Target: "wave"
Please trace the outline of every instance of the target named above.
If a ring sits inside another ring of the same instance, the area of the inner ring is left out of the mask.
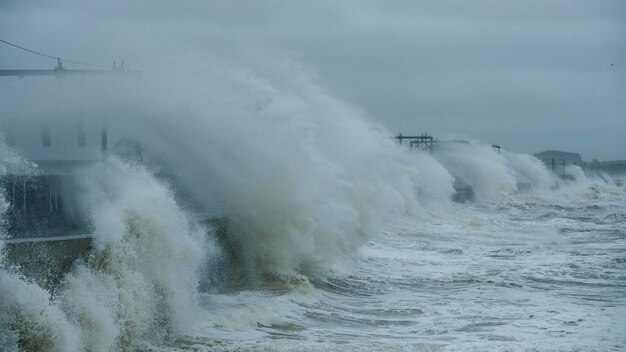
[[[340,261],[348,261],[359,247],[402,218],[415,218],[434,211],[439,217],[449,216],[456,179],[473,185],[479,202],[500,201],[515,194],[519,183],[530,183],[536,192],[547,192],[556,180],[538,160],[527,155],[496,151],[481,143],[439,143],[434,154],[404,150],[389,138],[391,134],[365,117],[358,110],[326,94],[309,76],[289,67],[292,77],[285,81],[267,81],[246,70],[216,65],[193,77],[156,79],[149,77],[119,88],[106,82],[66,82],[39,105],[24,107],[28,112],[12,111],[16,118],[34,114],[54,126],[74,123],[78,112],[90,111],[89,117],[79,117],[88,126],[108,125],[112,155],[119,151],[117,141],[134,141],[141,157],[121,160],[113,155],[79,172],[79,207],[87,213],[94,229],[91,253],[83,260],[76,262],[57,287],[50,291],[23,276],[6,262],[0,271],[0,345],[15,349],[68,351],[134,348],[157,344],[190,331],[204,311],[198,305],[199,291],[216,286],[210,279],[233,268],[250,282],[268,277],[289,282],[301,275],[322,277]],[[0,175],[10,173],[37,174],[37,166],[26,161],[4,144],[0,144]],[[218,215],[228,218],[228,231],[218,235],[201,221]],[[590,182],[574,168],[574,185]],[[16,102],[34,87],[14,91]],[[24,127],[38,130],[40,121],[26,121]],[[54,105],[55,116],[48,117],[42,112]],[[0,210],[5,212],[9,204],[0,196]]]
[[[64,277],[62,283],[51,291],[44,289],[31,280],[22,276],[17,269],[4,262],[0,272],[0,345],[8,349],[19,349],[31,351],[55,351],[106,350],[122,348],[135,348],[156,343],[173,334],[180,334],[191,326],[198,311],[197,296],[200,279],[204,274],[207,259],[215,249],[206,233],[206,229],[191,221],[174,200],[171,190],[156,179],[145,169],[127,164],[112,158],[97,166],[82,171],[81,181],[86,192],[82,200],[95,226],[91,253],[86,259],[78,261]]]

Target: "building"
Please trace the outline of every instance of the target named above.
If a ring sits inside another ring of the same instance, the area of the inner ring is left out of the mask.
[[[547,163],[553,160],[557,163],[574,164],[578,165],[582,165],[583,161],[581,155],[578,153],[558,151],[544,151],[539,153],[534,154],[535,157]]]
[[[80,121],[58,121],[51,123],[26,121],[22,120],[3,124],[3,132],[9,145],[27,160],[34,162],[37,166],[34,173],[23,174],[15,173],[4,175],[0,181],[4,196],[11,204],[5,216],[7,232],[10,238],[35,238],[61,236],[89,232],[89,222],[82,213],[76,196],[79,191],[79,181],[76,175],[79,168],[101,161],[107,148],[107,133],[101,126],[84,124]]]

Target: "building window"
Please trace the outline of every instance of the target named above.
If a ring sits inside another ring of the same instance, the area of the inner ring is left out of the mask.
[[[43,147],[50,147],[51,145],[50,131],[49,126],[43,126],[41,131],[42,143]]]

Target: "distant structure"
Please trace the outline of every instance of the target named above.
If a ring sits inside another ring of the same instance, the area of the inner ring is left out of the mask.
[[[626,160],[614,160],[610,161],[595,161],[592,165],[593,167],[606,172],[612,175],[626,175]]]
[[[561,163],[563,161],[567,164],[571,164],[582,165],[583,161],[581,155],[578,153],[558,151],[554,151],[550,150],[551,151],[545,151],[538,153],[534,154],[535,157],[541,160],[546,161],[554,159]]]
[[[533,155],[545,163],[545,165],[555,173],[560,175],[565,174],[565,167],[568,165],[575,165],[581,167],[586,172],[596,172],[600,171],[608,173],[610,175],[626,175],[626,160],[599,161],[595,159],[591,161],[584,161],[579,153],[556,151],[544,151]]]
[[[4,194],[9,200],[11,205],[7,212],[9,234],[12,236],[36,238],[84,234],[88,231],[88,226],[74,197],[77,183],[76,174],[80,168],[101,161],[106,152],[108,140],[106,130],[101,125],[91,124],[84,124],[79,121],[72,123],[56,121],[50,124],[42,123],[37,128],[23,121],[17,121],[3,126],[9,145],[28,160],[38,165],[36,175],[11,174],[0,177],[0,185],[4,190]]]
[[[6,233],[3,239],[5,257],[8,263],[20,267],[20,273],[39,282],[42,286],[51,287],[59,283],[62,278],[62,273],[67,272],[77,258],[85,256],[91,246],[92,221],[88,218],[77,197],[81,192],[80,171],[83,167],[94,164],[102,160],[108,152],[109,142],[107,130],[103,123],[65,117],[61,119],[54,118],[55,111],[51,111],[49,116],[1,116],[2,132],[8,144],[27,160],[35,163],[37,167],[34,173],[17,169],[0,176],[0,194],[10,203],[3,220]],[[0,70],[0,77],[65,76],[99,76],[136,76],[140,73],[123,68],[74,70],[64,68],[63,62],[93,66],[104,67],[54,57],[58,65],[51,69]],[[41,56],[52,57],[12,44],[0,39],[4,43]]]
[[[409,145],[410,149],[428,149],[432,154],[435,141],[434,137],[427,134],[423,134],[416,136],[403,136],[402,134],[398,134],[398,136],[394,137],[401,145],[404,139],[409,140]]]
[[[121,65],[119,68],[114,61],[111,69],[105,65],[72,60],[66,58],[42,53],[2,39],[0,39],[0,43],[27,52],[32,55],[36,55],[50,59],[55,60],[57,64],[53,69],[0,69],[0,77],[5,76],[23,77],[30,76],[55,76],[57,77],[75,75],[75,76],[96,75],[139,75],[140,71],[129,70],[124,67],[124,61],[121,61]],[[99,69],[66,69],[63,62],[77,65],[93,67],[97,67]]]
[[[0,77],[6,76],[9,77],[18,77],[22,78],[28,76],[54,76],[58,77],[67,76],[110,76],[114,75],[121,76],[137,76],[141,75],[141,71],[131,70],[124,67],[124,61],[122,61],[122,65],[118,67],[114,61],[112,69],[67,69],[63,66],[63,62],[61,59],[57,59],[57,66],[51,69],[0,69]]]
[[[399,134],[393,138],[397,139],[399,144],[403,144],[404,139],[409,141],[409,148],[412,150],[427,150],[432,154],[436,148],[436,143],[442,143],[446,145],[461,143],[470,143],[466,141],[448,141],[440,142],[432,136],[424,133],[419,135],[405,135]],[[474,200],[474,191],[472,185],[468,184],[463,178],[457,175],[453,175],[454,179],[453,187],[455,192],[452,196],[452,200],[461,203],[465,203]],[[499,153],[499,146],[498,151]]]
[[[71,169],[102,160],[107,151],[108,145],[108,133],[103,124],[89,121],[83,121],[78,118],[58,121],[53,119],[48,122],[42,121],[38,124],[28,120],[23,120],[15,118],[4,123],[2,127],[6,135],[8,144],[28,160],[36,163],[40,171],[46,174],[65,174]]]
[[[551,171],[563,179],[570,180],[574,177],[566,172],[566,165],[576,165],[586,169],[586,164],[579,153],[556,151],[544,151],[539,153],[534,154],[534,156],[543,162],[548,169],[553,170]]]

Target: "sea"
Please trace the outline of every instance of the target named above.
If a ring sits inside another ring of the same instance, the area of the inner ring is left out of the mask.
[[[285,89],[243,72],[235,82],[189,97],[190,93],[154,92],[133,97],[129,88],[115,105],[100,96],[80,96],[85,89],[58,89],[53,100],[57,116],[70,116],[89,100],[90,109],[108,117],[111,152],[100,161],[74,170],[77,207],[88,216],[93,235],[90,253],[73,263],[55,285],[45,285],[23,273],[19,265],[0,255],[0,351],[573,351],[626,351],[626,190],[620,177],[571,165],[555,172],[532,156],[494,148],[475,140],[439,142],[433,150],[412,150],[391,138],[392,134],[304,79]],[[0,175],[41,175],[43,169],[10,136],[10,123],[0,144]],[[3,241],[20,235],[7,231],[5,218],[15,203],[4,188],[0,202]],[[133,141],[142,146],[140,159],[114,150],[114,140]],[[461,183],[472,188],[472,195],[454,202],[455,189]],[[86,144],[102,139],[99,130],[92,133],[88,119],[84,125]],[[38,140],[43,121],[37,120],[19,131],[33,130]],[[50,151],[56,146],[55,127],[63,124],[50,122]],[[26,95],[30,87],[12,89],[15,99]]]
[[[572,191],[550,192],[542,194],[517,194],[493,203],[455,205],[446,213],[428,213],[416,220],[406,219],[388,229],[359,249],[348,266],[320,278],[303,277],[286,282],[268,283],[256,289],[203,295],[201,299],[203,308],[216,313],[198,335],[181,338],[178,344],[199,350],[320,351],[620,351],[626,350],[626,329],[623,324],[626,311],[626,202],[624,189],[592,184]]]

